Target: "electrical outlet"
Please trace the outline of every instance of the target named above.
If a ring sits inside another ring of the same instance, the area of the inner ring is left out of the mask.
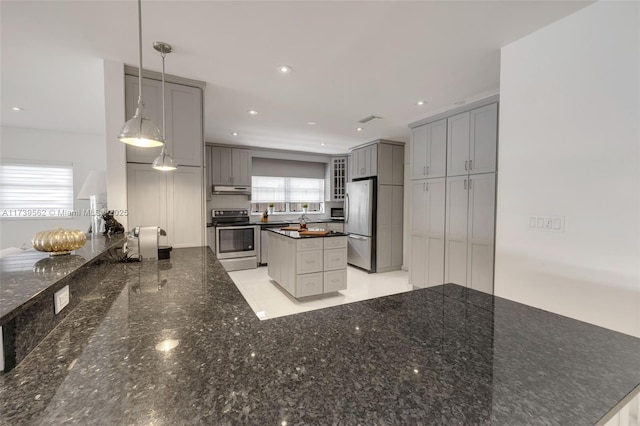
[[[548,231],[557,232],[564,232],[564,217],[558,216],[530,216],[528,222],[528,226],[530,230]]]
[[[56,315],[64,308],[69,304],[70,298],[70,293],[68,285],[57,291],[54,295],[54,312]]]

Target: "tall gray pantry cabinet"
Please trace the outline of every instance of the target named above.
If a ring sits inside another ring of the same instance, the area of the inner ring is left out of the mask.
[[[130,227],[141,226],[158,226],[167,231],[167,236],[160,238],[160,245],[169,245],[176,248],[202,246],[204,241],[203,157],[204,153],[203,124],[203,90],[206,83],[167,75],[165,86],[166,135],[169,151],[178,165],[178,169],[170,172],[155,171],[150,165],[159,154],[162,148],[140,148],[127,145],[126,155],[127,163],[127,195]],[[162,131],[162,87],[160,74],[145,70],[143,82],[143,97],[146,114]],[[137,105],[138,89],[138,70],[125,66],[125,106],[127,118],[133,117]]]
[[[428,287],[451,282],[493,294],[494,241],[497,134],[497,103],[495,97],[470,106],[465,110],[458,109],[456,114],[446,117],[440,115],[412,125],[411,158],[411,205],[410,246],[411,258],[409,278],[410,283],[419,287]]]

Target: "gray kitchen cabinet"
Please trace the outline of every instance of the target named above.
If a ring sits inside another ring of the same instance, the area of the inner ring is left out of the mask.
[[[419,287],[450,283],[455,283],[488,293],[493,293],[495,193],[497,138],[497,99],[493,97],[459,109],[451,115],[443,113],[412,125],[411,168],[411,212],[410,241],[411,261],[409,276],[410,283]]]
[[[202,88],[195,87],[172,83],[165,83],[166,137],[169,152],[179,166],[203,166],[203,119]],[[153,79],[143,78],[143,98],[145,105],[145,115],[150,119],[162,130],[162,82]],[[138,91],[138,78],[130,75],[125,75],[125,110],[128,118],[133,116],[137,107]],[[127,162],[151,164],[161,151],[161,147],[153,148],[143,148],[127,145]]]
[[[496,168],[497,128],[497,103],[488,105],[465,112],[448,118],[447,145],[447,176],[456,176],[494,172]]]
[[[210,152],[210,161],[211,167],[210,172],[211,185],[226,185],[247,186],[251,186],[251,161],[250,150],[234,148],[222,146],[212,146]]]
[[[207,201],[211,200],[212,192],[212,178],[211,174],[212,166],[211,158],[212,152],[212,145],[205,145],[205,187],[205,195]]]
[[[352,180],[377,176],[379,184],[392,185],[404,185],[404,143],[380,139],[354,149],[351,152],[350,163],[350,176]]]
[[[348,157],[344,156],[345,157],[332,157],[329,169],[329,197],[327,197],[327,201],[344,201],[346,190]]]
[[[354,149],[352,152],[352,179],[355,179],[367,177],[376,176],[378,168],[378,151],[377,153],[378,145],[376,144],[372,144],[363,147]]]
[[[446,178],[446,221],[445,254],[445,269],[444,282],[460,284],[470,288],[492,294],[493,290],[494,233],[495,201],[495,173],[490,173]]]
[[[202,246],[204,242],[204,227],[202,213],[202,168],[186,166],[169,173],[154,170],[147,164],[128,163],[127,168],[127,191],[130,229],[136,226],[158,226],[166,231],[167,236],[160,236],[160,245],[167,245],[177,248]]]
[[[447,119],[442,119],[438,121],[420,126],[412,129],[411,148],[411,179],[419,179],[445,177],[446,173],[447,127]]]
[[[376,255],[376,262],[377,272],[383,272],[397,269],[402,265],[403,235],[403,186],[397,185],[378,185],[378,205]]]
[[[411,182],[411,195],[413,202],[410,231],[411,265],[409,272],[409,283],[417,287],[428,287],[444,284],[445,223],[445,178],[440,178],[417,180]]]
[[[386,185],[404,185],[404,150],[403,146],[380,143],[378,146],[377,156],[378,154],[378,178],[379,184]]]

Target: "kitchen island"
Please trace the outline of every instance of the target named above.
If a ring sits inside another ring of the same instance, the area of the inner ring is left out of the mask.
[[[594,425],[640,384],[640,339],[454,285],[446,285],[262,321],[258,319],[209,248],[173,249],[171,259],[152,262],[113,264],[90,294],[13,370],[0,377],[0,423],[14,425],[165,425],[188,424],[225,425],[337,424]]]
[[[347,234],[325,231],[319,231],[316,235],[278,229],[269,229],[268,240],[268,250],[270,254],[268,265],[268,275],[283,289],[296,298],[312,296],[336,292],[347,288],[346,276],[347,258]],[[307,231],[312,233],[318,231]]]

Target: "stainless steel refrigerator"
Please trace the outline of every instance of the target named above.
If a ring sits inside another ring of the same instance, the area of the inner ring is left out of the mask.
[[[345,231],[348,235],[348,264],[355,266],[370,272],[376,272],[375,255],[375,245],[376,185],[376,179],[369,179],[351,182],[347,183],[346,187],[345,208]]]

